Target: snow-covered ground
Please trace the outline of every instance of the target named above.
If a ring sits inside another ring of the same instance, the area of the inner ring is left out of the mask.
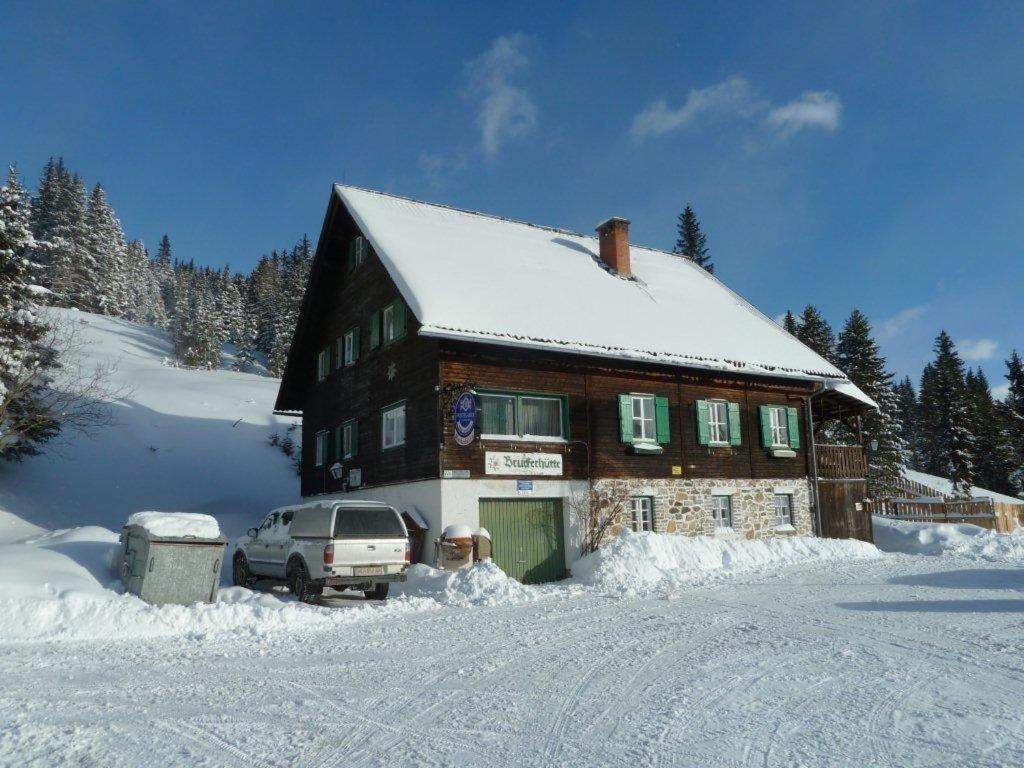
[[[1024,571],[1017,560],[969,551],[931,556],[882,553],[862,543],[791,540],[777,545],[647,536],[628,536],[591,560],[570,583],[524,588],[488,564],[457,574],[441,574],[419,565],[396,597],[382,604],[337,594],[317,606],[300,606],[283,594],[224,589],[219,604],[196,608],[141,606],[131,597],[109,597],[129,604],[104,608],[105,632],[71,632],[94,625],[95,614],[64,616],[64,633],[0,643],[0,765],[363,766],[373,765],[1002,766],[1024,764],[1024,597]],[[72,543],[99,538],[95,531],[42,538],[35,546]],[[86,574],[55,573],[53,582],[93,590]],[[651,554],[648,567],[636,566],[637,552]]]
[[[117,319],[67,310],[55,310],[57,315],[77,328],[82,345],[76,363],[86,373],[99,365],[115,365],[109,385],[122,395],[111,407],[113,424],[97,429],[91,438],[72,432],[47,445],[45,453],[16,464],[0,463],[0,543],[25,537],[25,522],[51,529],[90,524],[118,531],[130,513],[153,509],[215,514],[227,536],[236,535],[257,522],[272,507],[298,501],[299,484],[287,457],[267,443],[270,432],[283,432],[291,422],[271,415],[279,380],[230,370],[187,370],[165,364],[173,354],[168,335],[161,330]],[[231,363],[230,348],[225,348],[225,365]]]

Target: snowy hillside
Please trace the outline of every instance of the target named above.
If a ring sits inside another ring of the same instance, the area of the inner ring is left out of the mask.
[[[96,524],[117,532],[130,513],[149,509],[206,512],[215,515],[229,536],[243,531],[272,507],[299,499],[299,483],[287,457],[267,443],[270,432],[283,431],[292,422],[271,415],[278,384],[277,379],[226,370],[185,370],[165,364],[172,356],[169,335],[155,328],[87,313],[61,310],[57,314],[76,325],[83,343],[77,364],[87,371],[98,365],[116,364],[111,386],[126,390],[112,406],[113,424],[98,428],[92,437],[69,433],[48,444],[43,455],[27,458],[21,463],[0,463],[0,514],[0,541],[14,541],[33,534],[32,524],[50,529]],[[225,366],[230,362],[230,350],[225,350]]]

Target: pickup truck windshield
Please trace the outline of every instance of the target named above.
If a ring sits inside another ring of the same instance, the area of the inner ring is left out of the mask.
[[[334,538],[405,538],[406,534],[396,513],[390,509],[368,508],[342,509],[338,508],[336,515],[334,533]]]

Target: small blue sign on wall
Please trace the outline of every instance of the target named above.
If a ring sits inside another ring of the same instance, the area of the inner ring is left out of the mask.
[[[534,490],[534,481],[531,479],[521,479],[516,481],[517,485],[517,493],[522,494],[532,494]]]
[[[477,399],[473,392],[468,390],[461,393],[455,401],[453,417],[455,442],[462,446],[468,446],[474,441],[476,429]]]

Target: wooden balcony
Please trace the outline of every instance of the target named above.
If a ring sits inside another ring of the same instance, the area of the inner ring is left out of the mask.
[[[817,471],[819,479],[831,480],[864,479],[867,473],[867,458],[863,448],[859,446],[819,444],[814,447],[817,460]]]

